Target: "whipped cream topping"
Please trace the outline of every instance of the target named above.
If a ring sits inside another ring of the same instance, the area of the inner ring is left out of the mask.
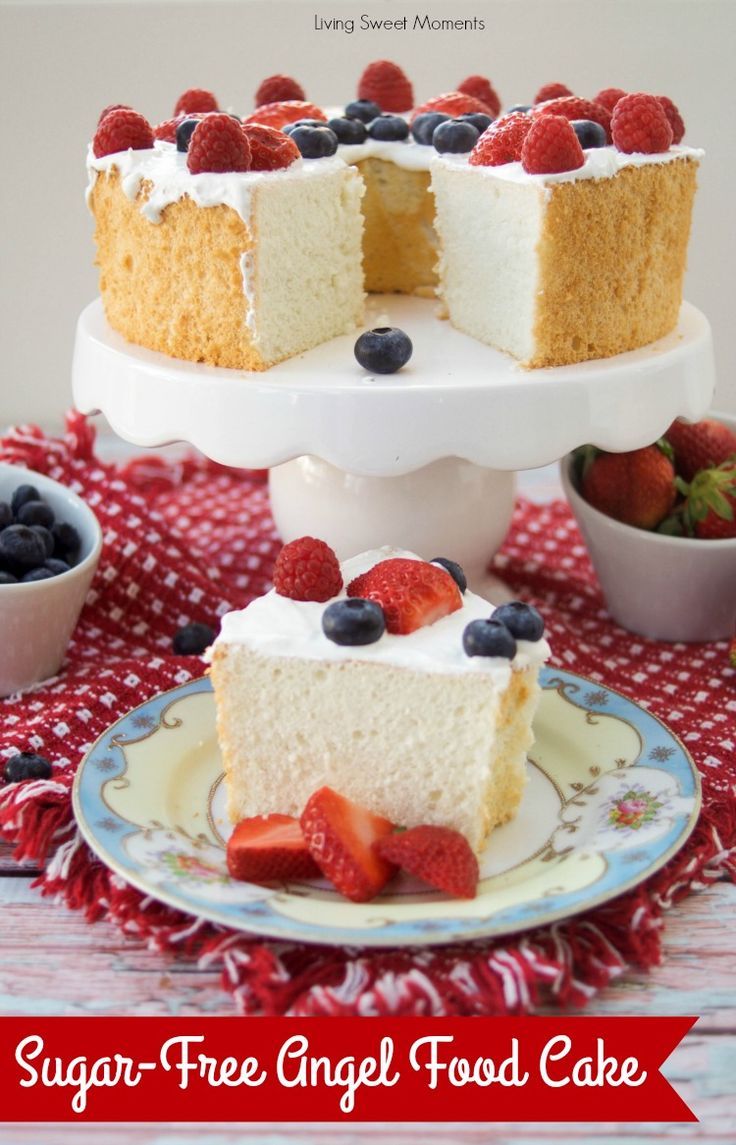
[[[385,141],[368,138],[361,144],[340,144],[336,154],[348,164],[354,164],[369,158],[381,159],[408,170],[428,171],[433,160],[438,156],[433,146],[421,145],[412,140],[398,141]]]
[[[462,597],[462,607],[453,613],[408,635],[394,635],[387,632],[373,644],[355,647],[336,645],[322,632],[322,616],[328,603],[294,601],[272,590],[243,609],[225,614],[214,647],[231,644],[242,644],[258,654],[271,657],[294,657],[331,662],[360,661],[377,663],[432,673],[480,673],[491,675],[500,690],[508,687],[512,671],[540,666],[549,656],[550,650],[546,640],[517,642],[517,653],[513,661],[498,657],[468,657],[462,646],[463,630],[471,620],[489,617],[495,609],[489,602],[467,590]],[[346,599],[348,583],[381,561],[397,557],[420,560],[416,554],[384,546],[361,554],[341,564],[344,588],[333,600]]]

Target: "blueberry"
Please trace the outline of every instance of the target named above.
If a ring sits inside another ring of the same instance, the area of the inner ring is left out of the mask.
[[[15,489],[11,499],[11,506],[13,515],[17,517],[18,512],[22,505],[29,501],[38,501],[41,499],[38,491],[34,486],[27,484],[22,484]]]
[[[29,583],[53,578],[57,574],[42,565],[32,569],[24,574],[21,578],[21,583]]]
[[[449,559],[440,557],[434,557],[430,563],[443,567],[450,575],[457,585],[463,595],[467,589],[467,579],[463,569],[459,564]]]
[[[517,650],[516,641],[506,626],[495,618],[495,613],[493,618],[472,620],[465,628],[463,634],[463,648],[468,656],[499,657],[510,660],[514,658]]]
[[[356,359],[361,366],[372,373],[387,374],[396,372],[408,362],[412,355],[413,347],[408,335],[398,328],[376,328],[360,335],[355,344],[354,350]]]
[[[54,556],[59,557],[71,564],[77,559],[81,545],[81,539],[75,527],[65,522],[58,522],[51,528],[55,543]]]
[[[283,132],[290,135],[295,128],[300,126],[315,127],[323,127],[328,125],[324,121],[312,118],[302,118],[286,125],[282,129]]]
[[[599,123],[588,120],[572,120],[571,124],[583,149],[591,149],[606,146],[607,141],[605,129]]]
[[[532,106],[530,105],[517,104],[510,107],[504,112],[504,115],[508,115],[514,113],[528,114],[532,110]]]
[[[0,534],[0,563],[6,566],[9,571],[26,571],[42,564],[46,557],[45,545],[42,539],[28,526],[17,524],[5,528]]]
[[[541,639],[545,626],[543,618],[533,606],[519,601],[512,601],[499,606],[493,613],[493,619],[503,623],[516,639],[534,641]]]
[[[432,137],[432,142],[435,149],[440,153],[464,154],[472,150],[479,137],[478,129],[468,122],[451,120],[436,127]]]
[[[176,141],[177,151],[187,153],[192,134],[200,120],[196,118],[186,118],[176,127]]]
[[[480,136],[493,122],[492,117],[482,113],[466,113],[456,117],[459,121],[471,123],[477,130]]]
[[[193,622],[178,629],[172,641],[173,650],[176,655],[200,655],[211,645],[215,638],[215,631],[209,626],[203,623]]]
[[[53,510],[44,502],[40,500],[32,500],[24,503],[19,509],[16,515],[18,523],[30,526],[39,525],[48,529],[52,527],[55,520],[55,516]]]
[[[65,561],[60,559],[51,557],[44,562],[43,568],[47,570],[51,571],[52,575],[57,576],[69,571],[71,566]]]
[[[4,769],[5,783],[12,783],[32,779],[49,779],[52,774],[52,768],[50,762],[36,753],[23,751],[13,756],[6,761]]]
[[[46,553],[46,557],[51,557],[54,551],[55,543],[53,535],[49,529],[41,525],[31,525],[30,527],[34,534],[40,537],[44,544]]]
[[[451,117],[443,113],[437,112],[428,112],[418,115],[414,120],[411,127],[411,133],[414,139],[418,144],[425,145],[431,145],[433,132],[439,124],[449,121]]]
[[[345,116],[352,118],[357,119],[366,124],[370,122],[381,115],[381,108],[374,102],[367,100],[356,100],[347,104],[345,108]]]
[[[327,638],[338,645],[351,646],[367,645],[378,641],[385,631],[385,617],[382,609],[376,602],[356,597],[333,602],[325,610],[322,617],[322,629]]]
[[[336,135],[339,143],[346,144],[359,144],[364,142],[367,135],[366,126],[361,120],[347,117],[336,117],[328,121],[328,126]]]
[[[337,149],[338,139],[334,132],[325,125],[319,127],[299,126],[293,129],[291,137],[304,158],[319,158],[334,155]]]
[[[0,569],[0,585],[18,583],[17,577],[10,573],[6,571]]]
[[[4,528],[13,522],[13,513],[10,504],[6,502],[0,501],[0,529]]]
[[[389,114],[383,114],[368,123],[367,131],[370,137],[380,141],[403,141],[407,139],[409,134],[409,128],[407,122],[402,117]]]

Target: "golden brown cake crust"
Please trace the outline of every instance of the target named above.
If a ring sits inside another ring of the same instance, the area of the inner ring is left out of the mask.
[[[434,227],[435,206],[428,171],[408,170],[386,160],[370,157],[355,164],[365,180],[366,191],[362,204],[364,218],[363,263],[366,291],[377,293],[401,293],[434,296],[436,284],[437,239]]]

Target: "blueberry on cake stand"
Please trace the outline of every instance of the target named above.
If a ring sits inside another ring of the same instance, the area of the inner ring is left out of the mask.
[[[470,338],[437,318],[434,301],[402,296],[370,296],[366,327],[397,326],[408,333],[415,347],[410,363],[397,374],[371,376],[356,363],[353,350],[357,334],[343,336],[259,374],[183,362],[130,344],[108,327],[99,299],[84,310],[78,323],[73,368],[74,402],[83,413],[102,412],[122,439],[150,448],[177,441],[188,442],[214,461],[237,467],[269,468],[273,516],[285,541],[308,533],[327,539],[341,558],[387,543],[410,549],[428,558],[442,554],[462,563],[478,590],[486,567],[504,538],[511,519],[516,471],[545,466],[586,442],[613,451],[627,451],[652,443],[678,415],[697,421],[709,407],[715,379],[709,323],[699,311],[685,302],[677,328],[655,344],[612,358],[548,369],[524,370],[513,359]]]

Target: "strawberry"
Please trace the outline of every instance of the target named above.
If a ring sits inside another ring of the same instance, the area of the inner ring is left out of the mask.
[[[657,99],[663,109],[672,129],[673,136],[672,143],[676,145],[680,143],[685,133],[685,126],[681,115],[677,107],[669,97],[665,96],[656,96]]]
[[[489,166],[497,166],[520,160],[523,143],[533,122],[530,116],[522,113],[511,113],[495,121],[480,137],[470,154],[468,161],[470,165]]]
[[[467,840],[459,831],[443,826],[422,825],[381,838],[375,845],[376,852],[383,858],[449,895],[460,898],[472,898],[476,897],[479,874],[478,861]]]
[[[489,80],[483,76],[471,75],[458,84],[457,91],[473,97],[485,104],[494,119],[499,116],[501,109],[501,100]]]
[[[535,105],[551,100],[573,95],[573,93],[565,84],[554,82],[545,84],[541,87],[535,96],[533,102]]]
[[[612,113],[615,106],[619,99],[623,97],[627,93],[622,89],[613,87],[603,89],[593,97],[593,102],[602,106]]]
[[[697,538],[710,540],[736,538],[736,462],[729,461],[719,466],[700,471],[687,488],[685,510],[685,518]]]
[[[616,104],[611,117],[611,130],[613,141],[617,149],[625,153],[639,153],[650,154],[668,151],[673,138],[673,131],[665,111],[657,97],[644,93],[634,93],[623,96]]]
[[[676,420],[663,435],[673,449],[676,472],[687,482],[690,482],[700,470],[718,466],[728,459],[736,456],[736,433],[728,427],[714,419],[707,418],[695,423],[689,423],[681,419]]]
[[[227,870],[232,878],[259,883],[319,877],[320,871],[309,850],[298,820],[290,816],[273,814],[245,819],[238,823],[228,841],[226,851]]]
[[[323,111],[313,103],[300,100],[287,100],[274,102],[262,105],[242,121],[244,125],[255,123],[262,124],[277,129],[281,129],[288,124],[301,119],[317,119],[326,122],[326,117]]]
[[[656,444],[634,451],[616,454],[600,452],[586,466],[582,475],[581,492],[586,501],[601,512],[621,522],[643,529],[653,529],[668,516],[676,500],[675,474],[672,462]]]
[[[592,101],[583,99],[573,96],[566,96],[547,101],[534,107],[531,114],[535,117],[549,114],[563,116],[569,120],[589,120],[600,124],[606,132],[607,143],[611,143],[611,115],[606,108]]]
[[[363,808],[325,785],[310,797],[301,816],[301,828],[311,855],[326,878],[346,897],[356,902],[365,902],[375,897],[395,872],[392,864],[377,853],[373,845],[394,830],[390,821]]]
[[[192,133],[187,154],[187,167],[193,175],[204,172],[242,172],[250,169],[250,151],[248,141],[239,122],[227,113],[213,113],[205,116],[198,122]]]
[[[584,165],[585,159],[581,145],[569,120],[563,116],[553,115],[545,115],[534,119],[523,143],[521,154],[521,162],[525,171],[532,174],[552,174],[578,169]]]
[[[218,101],[212,92],[202,89],[189,89],[182,94],[177,101],[173,113],[174,117],[183,114],[187,115],[196,112],[205,113],[218,111]]]
[[[302,101],[306,99],[305,91],[298,82],[285,75],[274,75],[263,80],[257,89],[254,100],[254,106],[259,107],[265,104],[276,102],[292,100],[298,100]]]
[[[146,119],[133,109],[119,108],[107,112],[102,119],[94,135],[92,147],[95,157],[100,157],[131,149],[136,150],[152,148],[154,140],[152,128]]]
[[[358,98],[375,103],[385,112],[404,112],[413,107],[414,99],[412,84],[402,69],[392,61],[378,60],[367,65],[360,78],[358,86]]]
[[[337,594],[342,587],[343,581],[339,563],[333,550],[323,541],[307,536],[288,542],[281,550],[276,559],[273,574],[274,587],[277,594],[298,601],[324,602]]]
[[[300,151],[290,136],[279,130],[260,124],[245,124],[242,129],[249,143],[251,158],[251,170],[257,171],[285,169],[300,158]]]
[[[380,562],[349,583],[347,590],[347,596],[372,600],[380,605],[384,613],[387,631],[396,635],[405,635],[430,624],[462,607],[462,600],[457,584],[444,568],[422,561],[403,558],[392,558]]]
[[[426,112],[441,112],[454,118],[464,114],[477,113],[492,115],[490,108],[478,98],[459,91],[454,91],[441,94],[427,101],[412,111],[410,123],[413,123],[417,116]]]

